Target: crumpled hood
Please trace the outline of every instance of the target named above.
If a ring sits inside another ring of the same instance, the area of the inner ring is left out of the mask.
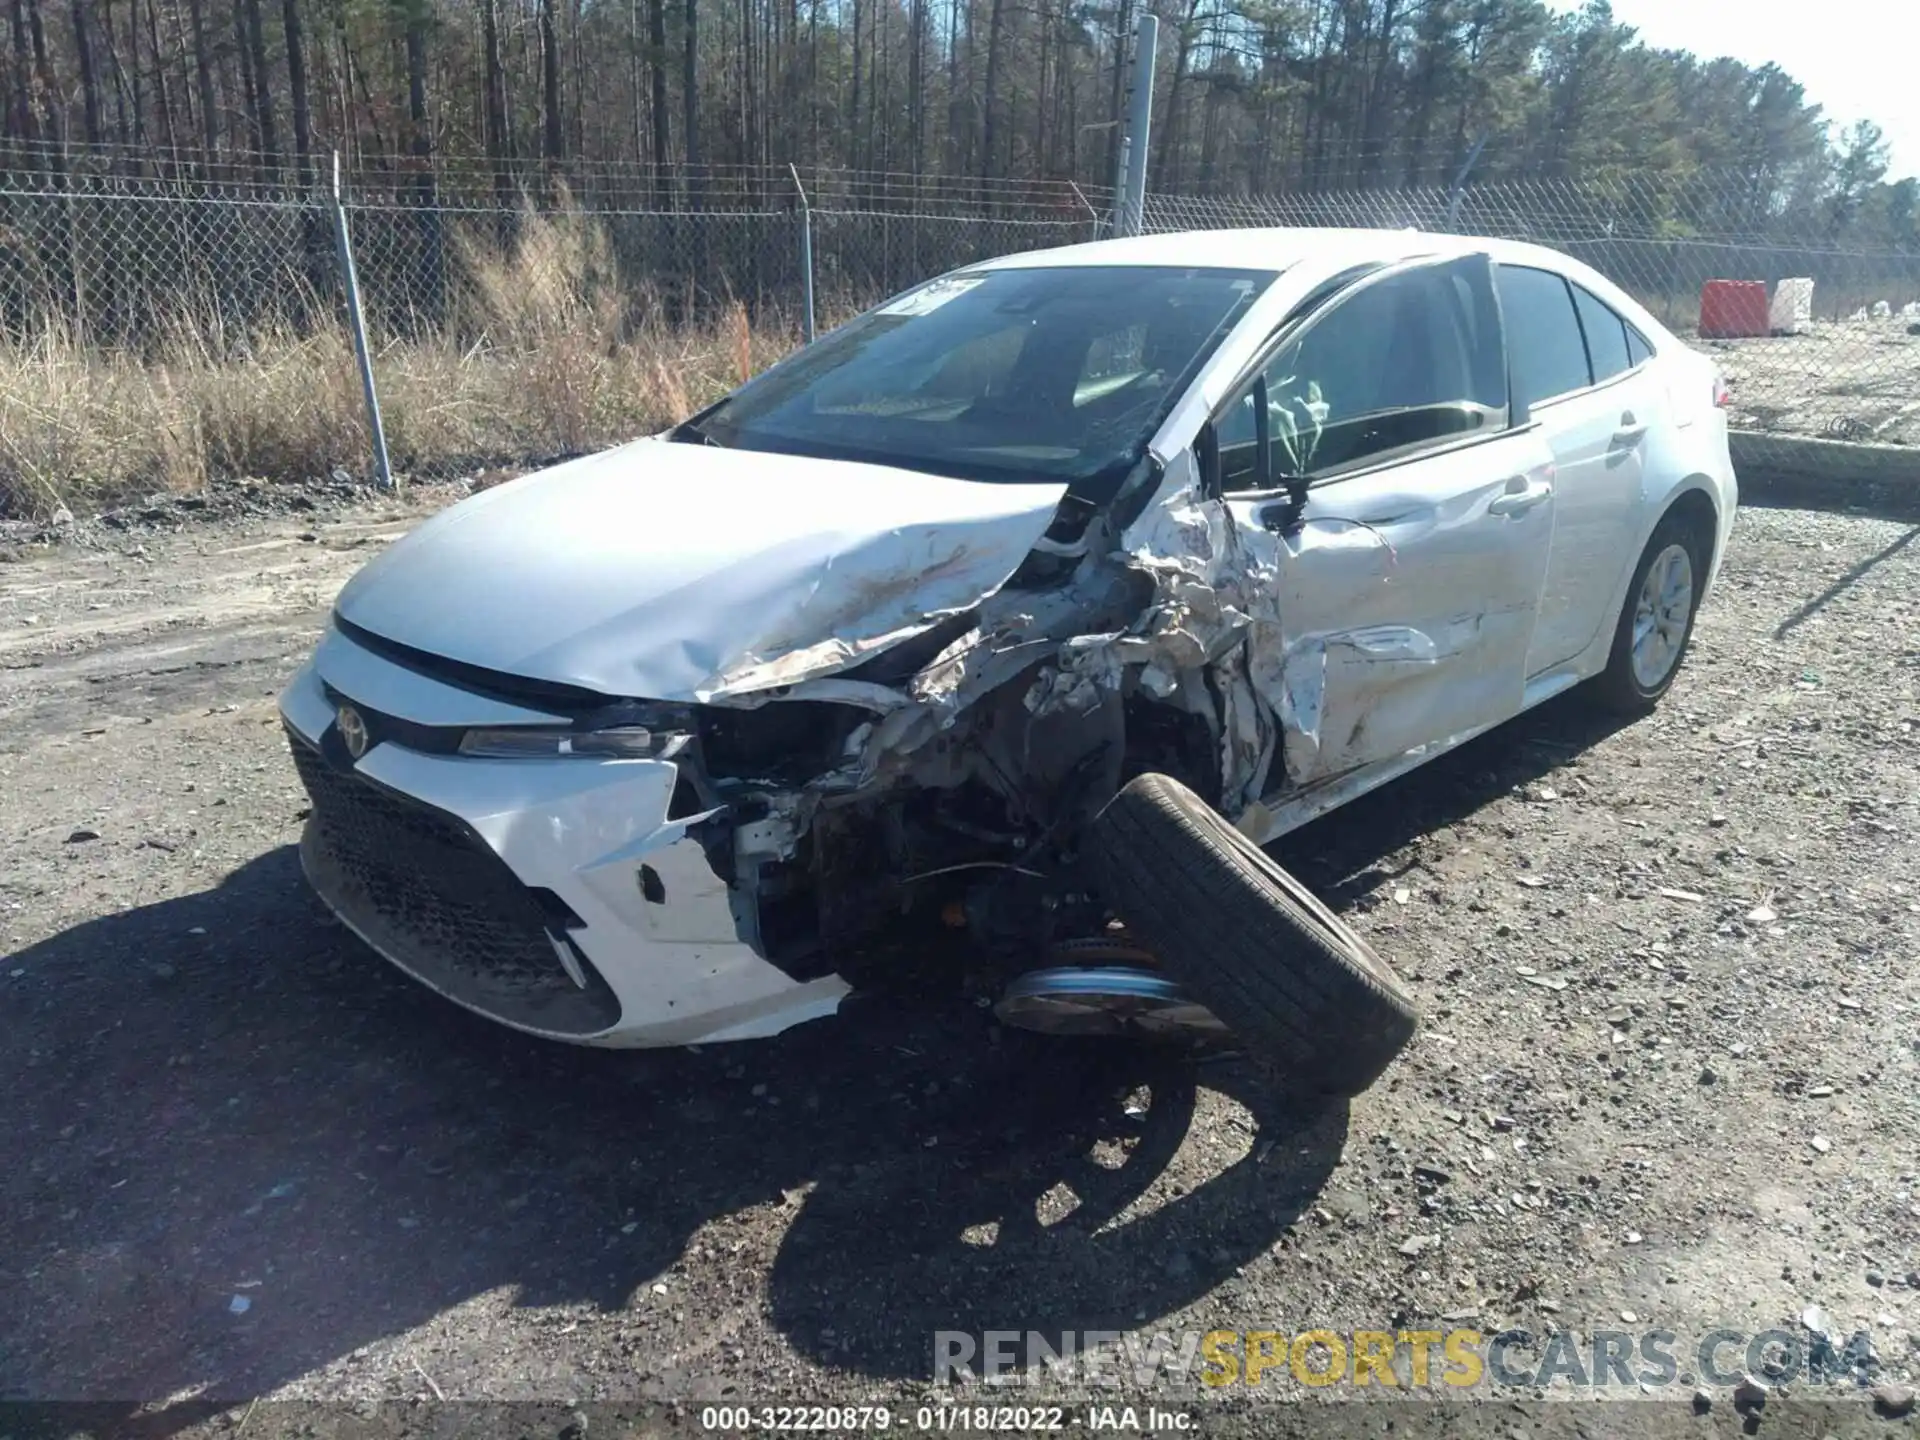
[[[488,490],[430,519],[356,574],[335,603],[342,618],[388,640],[487,669],[624,696],[697,702],[764,689],[841,669],[980,601],[1004,584],[1049,526],[1066,487],[1057,483],[995,484],[947,479],[885,467],[643,439]]]

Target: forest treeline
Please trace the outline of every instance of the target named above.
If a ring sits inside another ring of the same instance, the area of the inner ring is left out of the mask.
[[[1785,69],[1649,48],[1599,0],[1570,13],[1529,0],[469,0],[1,0],[8,8],[7,62],[0,70],[10,167],[103,164],[310,184],[333,149],[359,170],[407,175],[424,195],[455,160],[480,159],[504,186],[533,177],[617,173],[666,199],[730,175],[839,169],[991,185],[1042,179],[1111,184],[1137,5],[1161,18],[1149,185],[1169,193],[1244,194],[1448,184],[1471,160],[1473,181],[1626,182],[1655,195],[1711,186],[1746,216],[1792,217],[1795,230],[1854,245],[1920,250],[1920,181],[1888,177],[1886,143],[1870,122],[1838,132]]]

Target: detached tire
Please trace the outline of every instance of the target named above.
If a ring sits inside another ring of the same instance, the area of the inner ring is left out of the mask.
[[[1086,850],[1109,904],[1160,960],[1162,967],[1227,1024],[1255,1053],[1307,1089],[1334,1096],[1354,1096],[1370,1086],[1414,1033],[1417,1021],[1412,1001],[1391,971],[1359,935],[1189,789],[1165,775],[1148,774],[1131,781],[1100,813],[1090,826]]]

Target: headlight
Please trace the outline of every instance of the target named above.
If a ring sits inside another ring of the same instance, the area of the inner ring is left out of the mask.
[[[508,728],[467,730],[458,747],[463,755],[488,758],[549,758],[573,756],[616,759],[646,758],[667,759],[680,752],[692,739],[688,734],[636,726],[623,726],[583,732],[553,728]]]

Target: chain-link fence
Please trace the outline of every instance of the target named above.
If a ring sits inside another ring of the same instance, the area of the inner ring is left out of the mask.
[[[1678,189],[1670,182],[1542,182],[1428,190],[1302,195],[1249,199],[1149,195],[1145,223],[1154,230],[1282,225],[1417,228],[1531,241],[1568,253],[1607,275],[1691,344],[1712,353],[1728,376],[1734,396],[1733,425],[1757,438],[1817,438],[1920,448],[1920,252],[1847,244],[1843,226],[1816,208],[1786,208],[1739,176],[1703,176]],[[1751,299],[1701,325],[1703,295],[1716,280],[1748,291]],[[1776,313],[1781,281],[1796,281],[1805,304]],[[1767,447],[1748,445],[1745,453],[1765,457]]]
[[[527,190],[479,167],[443,164],[435,172],[364,172],[347,177],[345,204],[393,466],[403,477],[446,478],[522,468],[653,429],[727,389],[798,342],[810,290],[823,327],[923,278],[996,254],[1073,243],[1101,234],[1112,195],[1059,184],[776,170],[587,169]],[[226,172],[131,173],[125,164],[0,173],[0,514],[50,510],[75,494],[97,504],[159,485],[188,488],[216,476],[366,475],[371,448],[345,316],[330,194]],[[1920,254],[1846,244],[1842,228],[1798,219],[1743,178],[1669,185],[1555,183],[1252,198],[1150,195],[1144,221],[1151,230],[1277,225],[1421,227],[1536,240],[1574,254],[1613,278],[1691,342],[1712,350],[1734,383],[1736,425],[1762,437],[1821,437],[1920,448]],[[1811,299],[1783,326],[1741,310],[1738,337],[1700,334],[1702,289],[1711,281],[1752,282],[1771,298],[1783,280],[1811,281]]]
[[[592,169],[526,189],[477,168],[436,171],[350,174],[342,192],[389,451],[395,472],[412,479],[468,477],[528,467],[655,429],[730,388],[800,342],[810,287],[823,326],[931,275],[1008,251],[1072,243],[1094,235],[1101,212],[1073,186],[708,168],[691,177]],[[230,172],[128,173],[125,168],[72,165],[30,173],[0,172],[0,515],[49,512],[69,503],[103,504],[158,487],[192,489],[215,477],[368,476],[373,455],[335,245],[333,196],[317,184],[295,189]]]

